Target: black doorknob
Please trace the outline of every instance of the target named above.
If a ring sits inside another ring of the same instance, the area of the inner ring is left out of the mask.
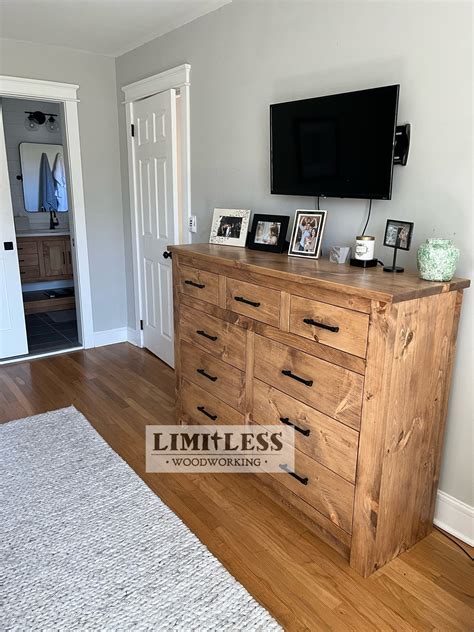
[[[168,251],[164,251],[163,254],[163,256],[165,259],[172,258],[172,253]]]

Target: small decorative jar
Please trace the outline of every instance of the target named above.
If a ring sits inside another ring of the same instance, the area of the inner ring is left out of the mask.
[[[355,259],[365,261],[374,259],[375,237],[371,236],[357,236],[356,239],[354,255]]]
[[[434,281],[450,281],[454,276],[460,253],[459,249],[453,244],[452,240],[431,238],[426,240],[426,243],[421,244],[418,250],[417,257],[417,264],[420,277],[425,280]]]

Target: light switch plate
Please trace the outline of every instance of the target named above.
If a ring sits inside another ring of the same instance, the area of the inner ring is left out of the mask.
[[[196,233],[197,231],[197,220],[195,215],[191,215],[189,218],[189,231],[193,233]]]

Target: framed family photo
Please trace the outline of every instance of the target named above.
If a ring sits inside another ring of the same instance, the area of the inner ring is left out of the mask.
[[[414,224],[415,223],[388,219],[386,226],[384,240],[384,246],[405,250],[410,250]]]
[[[285,248],[287,231],[290,217],[286,216],[274,215],[254,214],[252,226],[249,236],[247,247],[250,249],[281,253]]]
[[[290,245],[288,254],[291,256],[296,256],[316,259],[320,256],[321,244],[325,226],[327,211],[320,211],[296,210],[295,218],[290,241]]]
[[[226,245],[233,245],[245,248],[251,211],[240,209],[225,209],[215,208],[211,228],[210,239],[210,243]]]

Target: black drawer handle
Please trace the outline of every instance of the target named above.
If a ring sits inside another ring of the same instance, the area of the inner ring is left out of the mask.
[[[313,380],[307,380],[299,376],[292,373],[291,370],[282,370],[281,373],[286,376],[291,378],[309,387],[313,386]]]
[[[289,418],[285,417],[280,417],[280,421],[284,424],[294,428],[297,431],[307,437],[308,436],[310,435],[310,430],[308,429],[303,429],[299,427],[290,421]]]
[[[218,379],[217,376],[212,376],[205,372],[205,370],[200,368],[196,370],[199,374],[214,382]]]
[[[302,484],[306,486],[309,482],[309,478],[307,477],[302,477],[297,474],[296,473],[291,471],[286,464],[281,464],[280,467],[283,471],[287,473],[291,476],[297,480]]]
[[[306,318],[302,321],[306,324],[310,325],[330,331],[336,333],[340,330],[338,326],[332,326],[322,323],[316,321],[310,318]]]
[[[198,405],[197,410],[209,418],[214,421],[217,419],[217,415],[213,415],[207,411],[206,410],[204,406],[199,406]]]
[[[190,285],[197,288],[201,289],[205,288],[205,284],[203,284],[197,283],[191,280],[184,280],[185,284]]]
[[[196,330],[196,333],[201,336],[202,336],[212,341],[216,341],[218,338],[217,336],[213,336],[209,334],[202,330]]]
[[[259,302],[254,302],[244,298],[245,297],[238,296],[233,298],[235,299],[234,300],[238,302],[241,302],[252,306],[257,308],[262,304]]]

